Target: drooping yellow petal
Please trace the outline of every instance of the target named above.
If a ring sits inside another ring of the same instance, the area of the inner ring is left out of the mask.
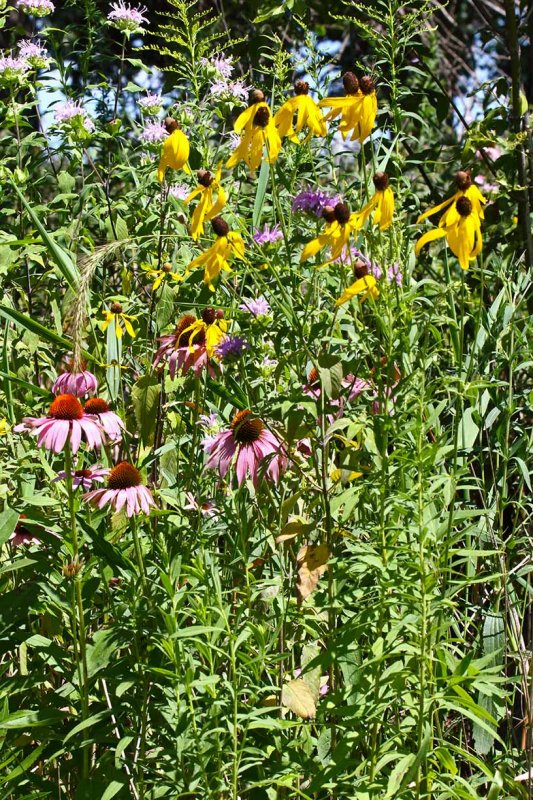
[[[440,238],[446,237],[446,230],[442,228],[438,227],[428,231],[420,237],[416,243],[415,248],[415,253],[417,257],[422,249],[428,243]]]
[[[392,223],[394,208],[394,195],[389,185],[385,190],[376,192],[377,200],[377,206],[373,218],[374,223],[379,226],[380,230],[386,230]]]
[[[252,126],[255,115],[260,108],[268,108],[268,105],[264,102],[259,102],[250,106],[239,114],[234,124],[234,131],[238,133]]]
[[[227,200],[227,195],[223,187],[220,187],[218,192],[216,201],[211,208],[207,213],[205,217],[205,221],[209,221],[215,217],[219,215],[220,211],[225,207]]]
[[[366,298],[369,294],[375,298],[379,297],[379,290],[377,289],[375,276],[367,275],[357,280],[349,287],[345,290],[336,302],[336,308],[347,302],[357,295],[363,295],[362,299]]]
[[[184,168],[189,157],[190,149],[189,141],[183,132],[178,128],[171,133],[163,143],[161,156],[158,169],[158,179],[161,183],[164,178],[166,170],[169,168],[177,170]]]
[[[136,333],[127,316],[125,315],[121,315],[125,328],[127,332],[132,338],[136,338]]]
[[[293,129],[292,125],[294,112],[294,106],[293,102],[294,98],[291,98],[283,104],[274,116],[274,123],[278,129],[279,134],[281,138],[285,137],[293,133]]]
[[[211,202],[212,194],[209,188],[205,188],[194,211],[191,220],[191,237],[196,241],[204,232],[204,221]]]
[[[417,218],[416,223],[419,223],[429,217],[437,213],[445,208],[451,203],[457,200],[461,193],[462,192],[456,192],[454,195],[441,203],[427,210]]]

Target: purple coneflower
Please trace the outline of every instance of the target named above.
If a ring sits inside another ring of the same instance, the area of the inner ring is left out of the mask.
[[[109,469],[95,465],[89,468],[73,470],[71,473],[72,486],[75,490],[81,487],[85,492],[89,490],[94,482],[99,483],[103,483],[106,477],[109,473]],[[58,472],[57,477],[51,482],[65,481],[67,473],[63,470]]]
[[[170,378],[174,378],[177,371],[181,370],[182,376],[192,368],[197,376],[204,367],[208,367],[210,375],[214,375],[214,371],[209,362],[206,345],[205,331],[201,330],[193,336],[192,341],[189,329],[196,321],[196,317],[192,315],[185,315],[179,321],[173,334],[164,336],[159,339],[160,346],[155,355],[153,366],[156,367],[163,359],[168,362]]]
[[[110,470],[107,479],[107,487],[98,489],[85,494],[82,498],[101,509],[107,505],[111,507],[117,512],[125,508],[128,518],[141,513],[150,514],[150,506],[155,506],[155,502],[149,489],[142,484],[141,472],[128,462],[123,461]]]
[[[55,395],[62,394],[71,394],[77,397],[94,394],[98,391],[98,382],[94,374],[86,370],[79,372],[64,372],[58,376],[52,387],[52,391]]]
[[[28,431],[35,433],[38,437],[37,444],[58,454],[65,446],[68,439],[72,453],[77,453],[83,438],[85,440],[89,449],[100,448],[103,443],[103,433],[102,429],[94,417],[86,415],[78,398],[71,394],[59,394],[50,406],[48,416],[40,418],[27,417],[13,429],[17,432]]]
[[[54,12],[55,7],[51,0],[18,0],[17,4],[17,8],[27,14],[30,14],[36,17],[44,17]]]
[[[20,514],[19,519],[16,524],[15,529],[9,538],[9,542],[14,548],[22,545],[39,544],[41,540],[34,536],[32,532],[23,524],[22,520],[26,519],[25,514]]]
[[[339,203],[343,201],[342,197],[338,194],[331,196],[321,190],[304,190],[294,197],[292,207],[293,212],[303,211],[311,213],[318,217],[321,217],[324,209],[327,206],[335,207]]]
[[[220,360],[225,362],[238,360],[250,347],[249,343],[242,337],[238,336],[228,336],[215,347],[215,354]]]
[[[43,69],[47,67],[50,60],[47,56],[47,51],[40,40],[33,42],[28,39],[24,40],[21,40],[19,44],[19,57],[27,61],[29,65],[35,69]]]
[[[210,518],[218,515],[220,511],[216,506],[214,501],[210,499],[202,502],[198,501],[190,491],[185,493],[188,503],[183,506],[183,510],[190,510],[200,512],[203,517]]]
[[[111,10],[108,15],[108,22],[127,35],[142,31],[142,24],[150,22],[143,14],[147,12],[147,8],[143,6],[134,7],[124,2],[124,0],[118,0],[118,2],[111,3]]]
[[[145,114],[152,116],[158,115],[162,108],[162,98],[160,94],[152,93],[148,93],[147,95],[138,99],[138,105]]]
[[[279,224],[275,224],[271,229],[269,224],[267,222],[262,229],[257,229],[253,236],[253,241],[257,244],[261,245],[268,244],[272,244],[283,238],[283,234],[280,228]]]
[[[239,309],[249,313],[255,317],[267,316],[270,313],[271,309],[267,301],[263,296],[256,297],[258,298],[243,299],[243,303],[239,304]]]
[[[168,137],[168,133],[164,124],[158,121],[150,121],[145,124],[144,128],[141,132],[139,138],[144,142],[148,144],[158,144]]]
[[[262,420],[253,416],[251,411],[247,410],[237,411],[234,416],[229,429],[219,433],[209,442],[204,442],[204,448],[209,457],[206,463],[206,468],[219,470],[221,477],[225,476],[236,453],[236,473],[238,485],[242,484],[248,473],[251,477],[255,487],[258,483],[258,470],[263,461],[267,464],[264,475],[277,483],[281,472],[286,468],[286,458],[282,450],[282,446],[272,432],[268,430]]]
[[[85,414],[89,414],[97,418],[98,422],[109,438],[114,442],[121,439],[123,430],[125,426],[122,420],[117,414],[110,410],[108,404],[102,398],[96,397],[88,400],[84,405]]]

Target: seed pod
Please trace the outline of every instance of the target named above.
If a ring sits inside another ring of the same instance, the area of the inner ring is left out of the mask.
[[[202,314],[202,318],[203,322],[207,325],[212,325],[216,318],[216,313],[215,309],[211,307],[208,307],[203,310]]]
[[[354,276],[358,279],[365,277],[369,274],[368,266],[365,262],[360,259],[357,259],[353,266]]]
[[[457,188],[462,191],[466,191],[470,187],[472,183],[471,175],[470,171],[465,170],[461,170],[456,173],[455,178]]]
[[[305,81],[299,80],[294,83],[294,90],[296,95],[307,95],[309,91],[309,84]]]
[[[109,307],[112,314],[118,314],[122,313],[122,306],[121,304],[117,302],[112,302]]]
[[[333,206],[327,205],[322,209],[322,217],[329,223],[333,222],[336,218],[335,213],[335,209]]]
[[[197,171],[197,179],[199,184],[207,188],[211,185],[214,179],[212,175],[209,170],[201,169]]]
[[[249,104],[250,106],[260,102],[265,102],[265,96],[262,90],[258,89],[252,89],[249,94]]]
[[[270,119],[270,110],[265,105],[257,110],[254,116],[253,123],[255,125],[266,129]]]
[[[458,199],[456,203],[456,207],[458,212],[461,216],[466,217],[470,215],[472,211],[472,203],[467,197],[463,196]]]

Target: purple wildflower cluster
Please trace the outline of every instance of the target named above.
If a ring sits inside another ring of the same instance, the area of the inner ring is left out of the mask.
[[[179,200],[184,201],[190,193],[190,189],[183,184],[176,184],[169,187],[168,194],[173,197]]]
[[[241,79],[232,80],[233,66],[232,59],[227,57],[222,53],[210,60],[206,58],[201,58],[201,65],[213,75],[213,80],[210,87],[210,94],[221,100],[237,102],[243,102],[247,100],[249,89]]]
[[[320,218],[326,206],[334,206],[344,199],[338,194],[332,196],[321,190],[304,190],[294,197],[292,207],[292,212],[308,212]]]
[[[139,99],[138,104],[139,108],[146,114],[150,116],[155,116],[160,113],[163,103],[161,95],[157,93],[148,93],[146,96]]]
[[[149,21],[144,15],[148,8],[142,6],[134,7],[124,2],[124,0],[118,0],[118,2],[111,3],[111,10],[108,15],[108,22],[119,30],[127,35],[134,33],[141,32],[143,23],[148,23]]]
[[[39,39],[33,42],[28,39],[26,39],[21,41],[19,47],[19,58],[24,59],[33,69],[42,69],[47,67],[50,60],[47,56],[47,50]]]
[[[216,354],[219,359],[225,362],[238,360],[250,347],[249,343],[242,337],[238,336],[227,336],[216,348]]]
[[[18,0],[17,4],[17,8],[27,14],[37,17],[44,17],[54,12],[55,7],[51,0]]]
[[[283,234],[278,223],[271,228],[267,222],[262,229],[257,229],[253,236],[253,241],[258,245],[272,244],[283,238]]]
[[[0,79],[4,84],[19,83],[24,79],[30,67],[30,66],[27,60],[23,58],[9,55],[0,57]]]
[[[144,128],[140,135],[140,140],[148,144],[159,144],[169,135],[164,125],[158,121],[150,121],[146,123]]]
[[[239,309],[256,317],[266,316],[270,313],[271,309],[267,301],[262,295],[255,299],[252,298],[243,300],[245,301],[239,305]]]
[[[79,102],[69,99],[58,104],[55,109],[54,114],[56,124],[66,129],[68,128],[73,132],[90,134],[94,131],[95,127],[93,120],[89,117],[87,113],[81,106]]]

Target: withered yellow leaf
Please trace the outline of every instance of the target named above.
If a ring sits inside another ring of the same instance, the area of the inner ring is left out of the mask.
[[[297,590],[301,599],[304,600],[316,589],[320,578],[326,570],[329,556],[329,551],[326,544],[320,544],[318,545],[305,545],[300,548],[297,557],[298,576],[297,583]]]
[[[285,524],[280,533],[276,538],[276,543],[278,544],[292,539],[303,533],[308,533],[315,528],[314,523],[307,522],[300,517],[296,517]]]
[[[315,717],[316,713],[316,706],[311,690],[305,682],[301,679],[294,679],[283,685],[281,701],[283,706],[290,710],[302,719],[310,719]]]

